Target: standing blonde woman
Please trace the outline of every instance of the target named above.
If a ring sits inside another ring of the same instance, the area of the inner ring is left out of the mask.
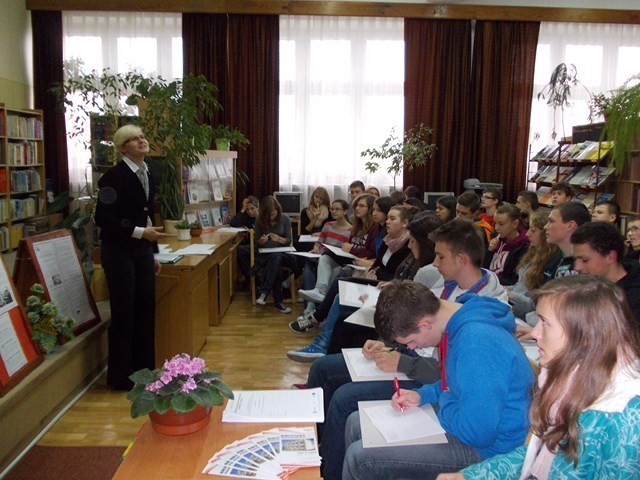
[[[441,474],[437,480],[488,479],[514,480],[579,479],[638,479],[640,468],[640,334],[622,290],[607,280],[587,275],[557,278],[543,285],[535,294],[539,321],[531,333],[539,347],[541,372],[530,410],[532,437],[528,445],[469,467],[456,474]]]

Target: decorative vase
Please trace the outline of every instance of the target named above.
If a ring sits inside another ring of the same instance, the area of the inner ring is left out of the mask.
[[[177,229],[177,238],[178,240],[185,241],[190,240],[191,236],[190,231],[189,229]]]
[[[220,138],[215,140],[216,148],[217,150],[228,151],[230,150],[230,142],[229,140],[224,138]]]
[[[198,406],[193,410],[186,413],[176,413],[171,407],[165,414],[161,415],[154,411],[149,412],[149,416],[153,429],[160,434],[172,436],[177,436],[190,434],[198,431],[206,427],[210,420],[211,407],[206,407]]]
[[[163,221],[164,229],[164,233],[168,235],[174,235],[174,237],[177,233],[177,229],[176,231],[175,224],[179,221],[175,220],[171,220],[165,219]]]
[[[194,237],[199,237],[202,235],[203,231],[203,229],[201,228],[192,228],[190,231],[191,236]]]

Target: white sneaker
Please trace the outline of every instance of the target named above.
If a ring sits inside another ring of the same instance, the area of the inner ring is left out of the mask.
[[[318,304],[322,303],[324,299],[325,295],[322,291],[317,288],[310,290],[299,290],[298,292],[299,296],[308,301]]]
[[[267,295],[263,293],[259,295],[259,296],[256,300],[256,304],[264,306],[267,302]]]

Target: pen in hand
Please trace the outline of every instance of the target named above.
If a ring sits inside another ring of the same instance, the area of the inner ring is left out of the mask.
[[[397,377],[394,377],[393,384],[394,382],[394,386],[396,393],[397,397],[401,396],[400,395],[400,390],[399,383]],[[400,408],[402,413],[404,412],[404,407],[403,403],[399,403]]]

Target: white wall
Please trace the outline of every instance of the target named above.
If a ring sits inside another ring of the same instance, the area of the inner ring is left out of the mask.
[[[33,107],[32,90],[32,53],[30,15],[26,8],[25,0],[0,0],[0,44],[3,48],[0,48],[0,101],[10,107],[19,108]]]

